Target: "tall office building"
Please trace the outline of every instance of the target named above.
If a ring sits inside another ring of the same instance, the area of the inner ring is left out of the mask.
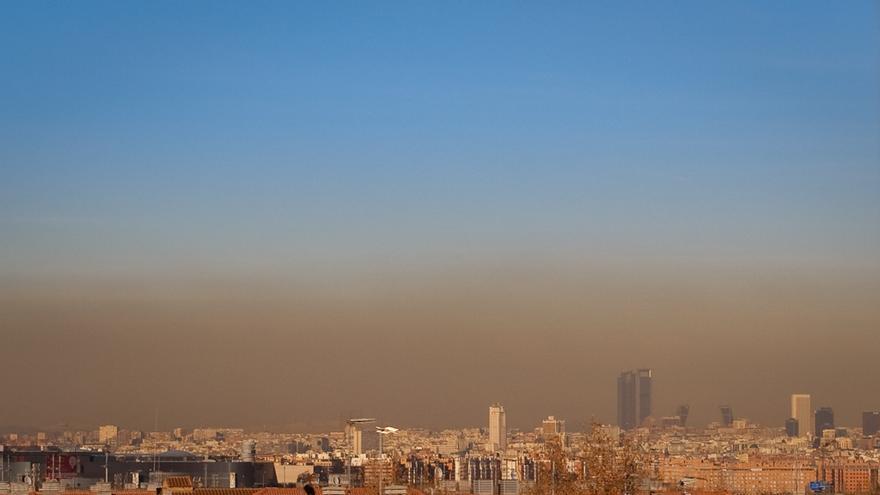
[[[356,418],[347,421],[345,427],[345,436],[350,448],[354,454],[359,455],[378,449],[379,435],[371,425],[376,422],[374,418]]]
[[[506,417],[504,409],[502,405],[496,403],[489,407],[489,442],[492,450],[504,451],[506,448]]]
[[[865,411],[862,415],[862,422],[863,434],[866,436],[872,436],[880,433],[880,411]]]
[[[806,437],[813,434],[813,418],[811,406],[811,396],[808,394],[792,394],[791,399],[791,412],[790,417],[796,419],[798,423],[798,428],[799,436]]]
[[[547,439],[564,434],[565,430],[565,420],[556,419],[555,416],[548,416],[548,418],[543,420],[542,425],[542,435]]]
[[[639,369],[621,373],[618,379],[618,426],[624,429],[630,429],[640,426],[647,417],[651,416],[652,410],[652,369]]]
[[[732,408],[729,404],[720,406],[721,420],[721,427],[729,428],[733,426],[734,417]]]
[[[822,432],[827,429],[834,430],[834,418],[833,409],[830,407],[822,407],[815,411],[815,438],[822,438]]]
[[[794,418],[788,418],[785,423],[785,428],[787,436],[792,437],[797,437],[799,434],[799,428],[798,421]]]
[[[689,404],[683,404],[677,407],[676,414],[679,419],[679,426],[686,427],[689,414]]]

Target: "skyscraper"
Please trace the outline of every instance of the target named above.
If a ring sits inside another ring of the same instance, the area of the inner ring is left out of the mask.
[[[651,393],[652,379],[652,369],[639,369],[623,372],[618,378],[618,426],[624,429],[630,429],[640,426],[645,419],[652,414],[652,397]]]
[[[827,429],[834,429],[834,418],[833,409],[830,407],[822,407],[815,411],[815,438],[822,438],[822,432]]]
[[[683,404],[679,406],[676,411],[676,414],[679,418],[679,425],[682,427],[686,427],[687,421],[689,414],[689,404]]]
[[[720,405],[721,421],[721,426],[727,428],[732,427],[734,418],[732,407],[729,405]]]
[[[347,421],[345,427],[345,432],[346,438],[353,453],[359,455],[378,447],[378,434],[371,427],[365,430],[364,427],[376,422],[375,418],[354,418]]]
[[[496,403],[489,407],[489,442],[492,450],[504,451],[506,448],[506,415],[502,405]]]
[[[880,411],[865,411],[862,415],[862,422],[863,434],[867,436],[877,435],[880,430]]]
[[[799,436],[806,437],[813,434],[813,418],[811,406],[811,396],[808,394],[792,394],[791,399],[791,412],[790,417],[796,419],[798,423],[798,428]]]
[[[787,436],[792,437],[797,437],[799,434],[799,428],[798,421],[794,418],[788,418],[785,423],[785,428]]]

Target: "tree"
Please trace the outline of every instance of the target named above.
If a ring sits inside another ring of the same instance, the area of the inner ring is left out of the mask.
[[[644,478],[646,473],[647,459],[637,440],[630,436],[625,436],[619,439],[610,438],[601,425],[593,422],[590,433],[586,434],[583,457],[585,476],[585,492],[596,495],[631,495],[635,493]]]
[[[577,474],[570,471],[568,467],[569,460],[564,451],[560,436],[555,436],[545,442],[541,459],[536,464],[536,482],[530,491],[530,495],[582,495],[584,491]]]
[[[579,474],[569,470],[569,460],[559,437],[552,438],[545,443],[541,457],[536,466],[536,482],[528,495],[634,495],[647,475],[648,457],[635,437],[627,436],[618,439],[609,437],[601,425],[593,422],[589,433],[585,435],[583,450],[580,460],[583,465],[583,472]]]

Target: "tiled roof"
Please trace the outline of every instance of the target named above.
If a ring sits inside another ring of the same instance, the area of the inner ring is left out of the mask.
[[[258,491],[253,495],[308,495],[304,488],[263,488]],[[322,491],[320,487],[316,485],[312,485],[315,490],[315,495],[322,495]]]
[[[193,485],[192,478],[188,476],[172,476],[167,478],[163,482],[163,487],[165,488],[178,489],[176,488],[188,489],[192,489]]]
[[[255,488],[198,488],[193,491],[193,495],[253,495],[261,489]]]

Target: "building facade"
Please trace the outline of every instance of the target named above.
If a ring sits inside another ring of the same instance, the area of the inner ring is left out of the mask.
[[[816,438],[821,438],[823,435],[823,431],[828,430],[834,430],[834,415],[832,407],[822,407],[815,411],[815,431],[814,433]]]
[[[98,442],[102,444],[108,445],[112,445],[116,443],[119,431],[117,425],[100,425],[98,431]]]
[[[790,418],[786,420],[785,425],[786,435],[790,437],[799,437],[799,427],[798,420],[794,418]]]
[[[639,369],[621,373],[618,379],[618,425],[624,429],[632,429],[641,425],[644,420],[652,414],[652,386],[653,374],[651,369]]]
[[[813,425],[813,418],[811,406],[811,396],[808,394],[793,394],[791,397],[791,413],[790,417],[796,419],[798,423],[799,436],[806,437],[812,434],[814,430]]]
[[[490,450],[504,451],[507,445],[506,414],[502,405],[496,403],[489,407],[489,438]]]
[[[721,427],[732,427],[734,422],[734,416],[732,407],[729,405],[720,405],[721,421]]]
[[[877,435],[880,430],[880,411],[865,411],[862,415],[862,422],[863,434],[866,436],[872,436]]]
[[[546,439],[561,436],[565,431],[565,421],[555,418],[555,416],[550,416],[542,421],[542,436]]]

